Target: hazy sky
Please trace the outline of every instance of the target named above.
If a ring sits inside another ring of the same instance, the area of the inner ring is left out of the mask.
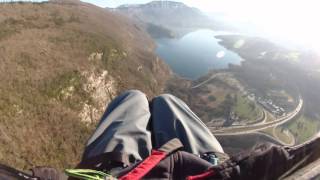
[[[267,34],[277,37],[300,43],[309,47],[316,48],[320,54],[320,22],[318,19],[320,16],[319,6],[320,8],[320,0],[173,0],[181,2],[193,7],[196,7],[205,12],[217,12],[225,14],[231,22],[249,22],[256,25]],[[123,4],[138,4],[150,2],[150,0],[83,0],[83,1],[92,3],[101,7],[116,7]]]
[[[153,0],[83,0],[83,1],[92,3],[102,7],[116,7],[123,4],[141,4],[146,3],[151,1]],[[205,11],[212,9],[214,9],[207,6],[223,0],[172,0],[175,1],[183,2],[186,4],[190,6],[196,7]]]
[[[320,52],[320,24],[318,19],[320,16],[320,10],[319,12],[320,2],[317,0],[176,0],[191,6],[196,7],[206,12],[219,12],[227,15],[236,22],[250,22],[258,26],[267,33],[280,38],[284,38],[291,41],[297,42],[316,49]],[[83,0],[87,2],[90,2],[102,7],[115,7],[124,4],[148,3],[151,0]]]

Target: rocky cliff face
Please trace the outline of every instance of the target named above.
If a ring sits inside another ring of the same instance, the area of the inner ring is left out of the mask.
[[[52,1],[45,3],[0,3],[0,134],[0,162],[19,168],[28,168],[34,165],[50,165],[56,167],[71,167],[79,161],[85,143],[108,103],[118,94],[127,89],[140,89],[151,97],[161,92],[166,81],[170,75],[170,70],[154,53],[154,45],[152,39],[139,27],[123,17],[92,5],[75,1]]]

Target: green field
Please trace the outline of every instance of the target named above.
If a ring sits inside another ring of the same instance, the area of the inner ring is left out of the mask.
[[[273,136],[273,127],[272,127],[265,129],[260,132],[262,132],[267,134],[271,136]]]
[[[284,129],[280,127],[276,127],[275,131],[275,135],[276,135],[278,139],[284,143],[289,144],[294,140],[292,139],[293,137],[287,134],[286,135],[286,131],[288,131],[287,129]],[[289,133],[291,132],[287,132]]]
[[[247,98],[243,96],[238,94],[235,98],[235,104],[233,108],[233,111],[239,116],[241,120],[244,120],[249,122],[251,121],[255,121],[259,118],[261,114],[261,110],[255,103],[251,101]]]
[[[268,128],[262,131],[262,132],[267,134],[271,136],[285,144],[290,144],[292,141],[291,137],[289,136],[285,133],[285,129],[283,129],[280,127],[276,127],[275,131],[274,128],[275,127],[271,127],[269,128]]]
[[[312,119],[302,115],[302,116],[292,121],[288,124],[286,125],[288,129],[289,129],[296,139],[296,143],[302,143],[306,141],[316,134],[319,131],[320,127],[320,121],[318,120]]]
[[[275,119],[275,117],[273,115],[272,116],[270,112],[266,111],[265,110],[267,118],[266,121],[268,122],[276,120]]]

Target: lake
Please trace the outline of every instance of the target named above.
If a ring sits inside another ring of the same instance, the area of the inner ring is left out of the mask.
[[[164,38],[156,40],[157,44],[157,54],[170,66],[174,73],[178,74],[179,76],[184,77],[190,79],[196,79],[208,73],[209,70],[214,69],[223,69],[228,68],[228,64],[239,64],[243,60],[237,54],[233,52],[228,50],[222,46],[218,43],[220,40],[215,38],[216,35],[226,34],[222,32],[217,32],[210,30],[203,30],[199,30],[186,34],[182,38],[178,39],[170,39]]]

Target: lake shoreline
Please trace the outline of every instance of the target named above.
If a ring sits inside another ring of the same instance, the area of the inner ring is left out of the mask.
[[[216,32],[212,30],[204,29],[200,29],[187,34],[180,38],[167,38],[155,39],[157,46],[156,51],[159,57],[165,61],[170,67],[174,73],[180,77],[185,79],[194,81],[201,77],[206,75],[209,71],[213,70],[222,69],[228,69],[230,64],[240,65],[243,60],[238,54],[231,51],[227,49],[219,43],[219,39],[215,38],[216,35],[223,34],[227,34],[222,32]]]

